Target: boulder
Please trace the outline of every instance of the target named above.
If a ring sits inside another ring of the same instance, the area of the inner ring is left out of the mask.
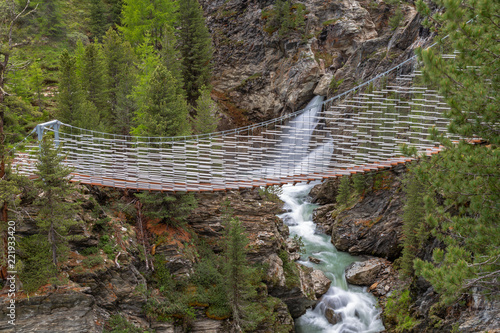
[[[311,262],[317,264],[321,263],[321,259],[316,258],[311,256],[309,256],[308,259]]]
[[[388,265],[391,264],[386,260],[378,258],[374,258],[369,260],[361,262],[355,262],[351,264],[347,267],[345,271],[345,275],[347,282],[357,285],[364,285],[369,286],[373,285],[376,281],[379,272]]]
[[[331,283],[331,282],[322,271],[318,270],[313,270],[311,273],[311,277],[315,294],[316,297],[319,298],[329,290]]]
[[[342,320],[342,316],[338,313],[336,313],[333,309],[329,308],[326,308],[324,313],[325,317],[328,321],[330,324],[335,325]]]
[[[321,77],[313,93],[315,95],[323,96],[327,96],[328,94],[328,90],[334,74],[328,73]]]

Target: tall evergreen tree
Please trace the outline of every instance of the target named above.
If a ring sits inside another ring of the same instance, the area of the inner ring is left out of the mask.
[[[255,329],[257,323],[262,320],[256,307],[253,300],[257,294],[255,287],[251,284],[255,275],[255,269],[249,266],[245,248],[248,243],[248,237],[239,219],[231,217],[224,222],[224,241],[225,245],[224,252],[224,267],[225,287],[229,302],[232,312],[233,322],[237,331],[249,331]]]
[[[76,59],[70,55],[68,51],[64,50],[60,57],[59,67],[60,71],[59,82],[58,105],[58,113],[57,117],[64,123],[72,124],[76,121],[82,100],[82,95],[81,88],[76,75]]]
[[[187,106],[183,96],[179,95],[176,81],[168,70],[163,65],[159,65],[153,73],[145,93],[143,104],[136,113],[135,121],[137,125],[133,130],[133,134],[144,136],[181,136],[190,134]]]
[[[338,189],[338,193],[336,197],[336,200],[338,204],[343,205],[347,205],[349,201],[349,199],[351,192],[350,177],[346,176],[342,176],[340,180],[340,184]]]
[[[34,182],[40,193],[34,204],[40,208],[36,218],[37,224],[41,231],[47,235],[51,248],[53,264],[57,267],[59,257],[67,250],[68,234],[68,228],[77,223],[72,217],[75,211],[74,204],[67,201],[67,199],[75,190],[74,186],[68,178],[72,170],[62,164],[65,158],[61,153],[60,149],[54,149],[52,140],[46,138],[41,142],[35,174],[39,177]]]
[[[83,66],[81,75],[79,79],[81,84],[85,100],[92,103],[95,107],[96,113],[92,117],[96,119],[100,130],[106,130],[111,118],[106,87],[106,74],[102,57],[101,45],[96,43],[91,43],[85,46],[85,53],[82,61]]]
[[[109,29],[103,39],[103,55],[105,63],[106,79],[106,87],[108,107],[110,110],[110,130],[118,134],[127,135],[130,133],[132,118],[136,105],[131,95],[134,86],[136,82],[136,69],[135,62],[137,61],[132,48],[129,43],[123,41],[116,31]]]
[[[149,37],[149,40],[157,51],[162,49],[163,33],[167,27],[173,28],[176,21],[176,14],[178,7],[178,2],[173,0],[152,0],[148,1],[136,0],[124,0],[123,5],[121,23],[120,29],[123,33],[126,40],[129,41],[134,48],[139,46],[144,42],[146,37]],[[180,1],[181,5],[184,2]]]
[[[106,18],[106,9],[103,0],[90,0],[90,29],[93,39],[100,39],[105,33],[109,25]]]
[[[180,28],[179,33],[180,37],[179,41],[182,58],[182,70],[184,81],[184,89],[187,95],[187,99],[190,104],[194,104],[200,93],[200,89],[204,86],[209,87],[211,75],[211,61],[213,56],[213,52],[210,33],[206,27],[202,9],[197,0],[186,0],[179,3],[179,20]]]
[[[61,10],[62,6],[60,0],[43,0],[38,3],[37,14],[37,18],[40,29],[41,34],[52,37],[56,37],[61,35],[64,30],[62,19],[62,14]]]
[[[194,132],[197,134],[205,134],[215,132],[217,129],[218,123],[218,119],[216,113],[218,108],[216,103],[212,100],[210,94],[210,90],[204,87],[202,87],[200,95],[196,102],[196,115],[193,122]]]
[[[463,296],[472,287],[489,294],[496,294],[500,289],[500,229],[498,223],[500,219],[498,204],[500,200],[500,155],[498,147],[500,140],[500,109],[499,91],[500,45],[497,40],[500,33],[500,18],[497,14],[500,10],[500,2],[487,0],[445,1],[435,1],[444,9],[433,17],[442,38],[447,34],[449,38],[438,40],[444,47],[457,52],[454,61],[448,61],[432,49],[418,52],[424,63],[423,71],[425,82],[437,86],[449,105],[451,110],[445,113],[450,119],[449,132],[460,135],[464,139],[479,137],[486,141],[487,145],[476,145],[463,140],[457,144],[433,132],[432,136],[447,148],[428,162],[422,163],[416,171],[419,180],[431,193],[424,197],[426,222],[431,229],[432,234],[445,244],[445,249],[435,249],[432,263],[417,258],[415,265],[416,273],[427,279],[442,296],[442,301],[448,304]],[[417,6],[424,15],[430,15],[431,11],[423,1],[418,1]]]

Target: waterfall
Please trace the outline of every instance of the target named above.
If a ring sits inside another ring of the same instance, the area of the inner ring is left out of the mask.
[[[320,264],[315,264],[307,260],[298,261],[307,266],[322,270],[332,281],[332,285],[328,291],[320,300],[314,309],[310,309],[296,321],[296,332],[312,333],[317,332],[354,333],[380,332],[385,329],[379,317],[379,311],[376,307],[376,299],[363,288],[349,285],[345,279],[344,270],[347,265],[360,259],[338,251],[332,245],[328,236],[316,232],[316,227],[312,219],[312,212],[317,206],[310,203],[308,197],[310,191],[317,183],[312,184],[284,185],[280,197],[285,203],[284,208],[287,212],[278,216],[289,226],[290,234],[300,236],[305,245],[306,253],[301,257],[306,258],[312,256],[321,260]],[[311,144],[311,137],[318,123],[317,116],[321,110],[321,106],[311,107],[321,103],[322,97],[316,95],[307,106],[312,108],[289,122],[287,130],[288,138],[282,141],[278,159],[286,161],[285,165],[296,173],[302,169],[308,168],[313,161],[326,160],[333,152],[333,140],[329,139],[322,143],[308,154],[307,149]],[[306,147],[305,151],[297,149],[300,147]],[[326,317],[331,317],[329,322]]]

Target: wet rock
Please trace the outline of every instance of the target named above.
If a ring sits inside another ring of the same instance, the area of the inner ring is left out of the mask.
[[[309,256],[308,259],[311,262],[317,264],[321,263],[321,259],[316,258],[311,256]]]
[[[329,290],[331,283],[331,282],[322,271],[318,270],[313,270],[311,273],[311,277],[316,298],[320,298],[323,295]]]
[[[355,262],[349,265],[345,270],[345,275],[347,282],[357,285],[365,285],[369,286],[374,284],[378,275],[386,266],[391,264],[387,260],[376,258],[374,258],[369,260],[360,262]]]
[[[341,314],[337,313],[332,309],[330,308],[326,308],[325,311],[325,317],[328,321],[330,324],[335,325],[342,320],[342,318]]]

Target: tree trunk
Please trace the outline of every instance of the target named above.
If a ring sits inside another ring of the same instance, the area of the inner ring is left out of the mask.
[[[57,252],[56,239],[54,226],[53,219],[51,222],[51,226],[49,230],[49,242],[51,243],[52,251],[52,259],[55,266],[57,267],[58,262],[57,261]]]

